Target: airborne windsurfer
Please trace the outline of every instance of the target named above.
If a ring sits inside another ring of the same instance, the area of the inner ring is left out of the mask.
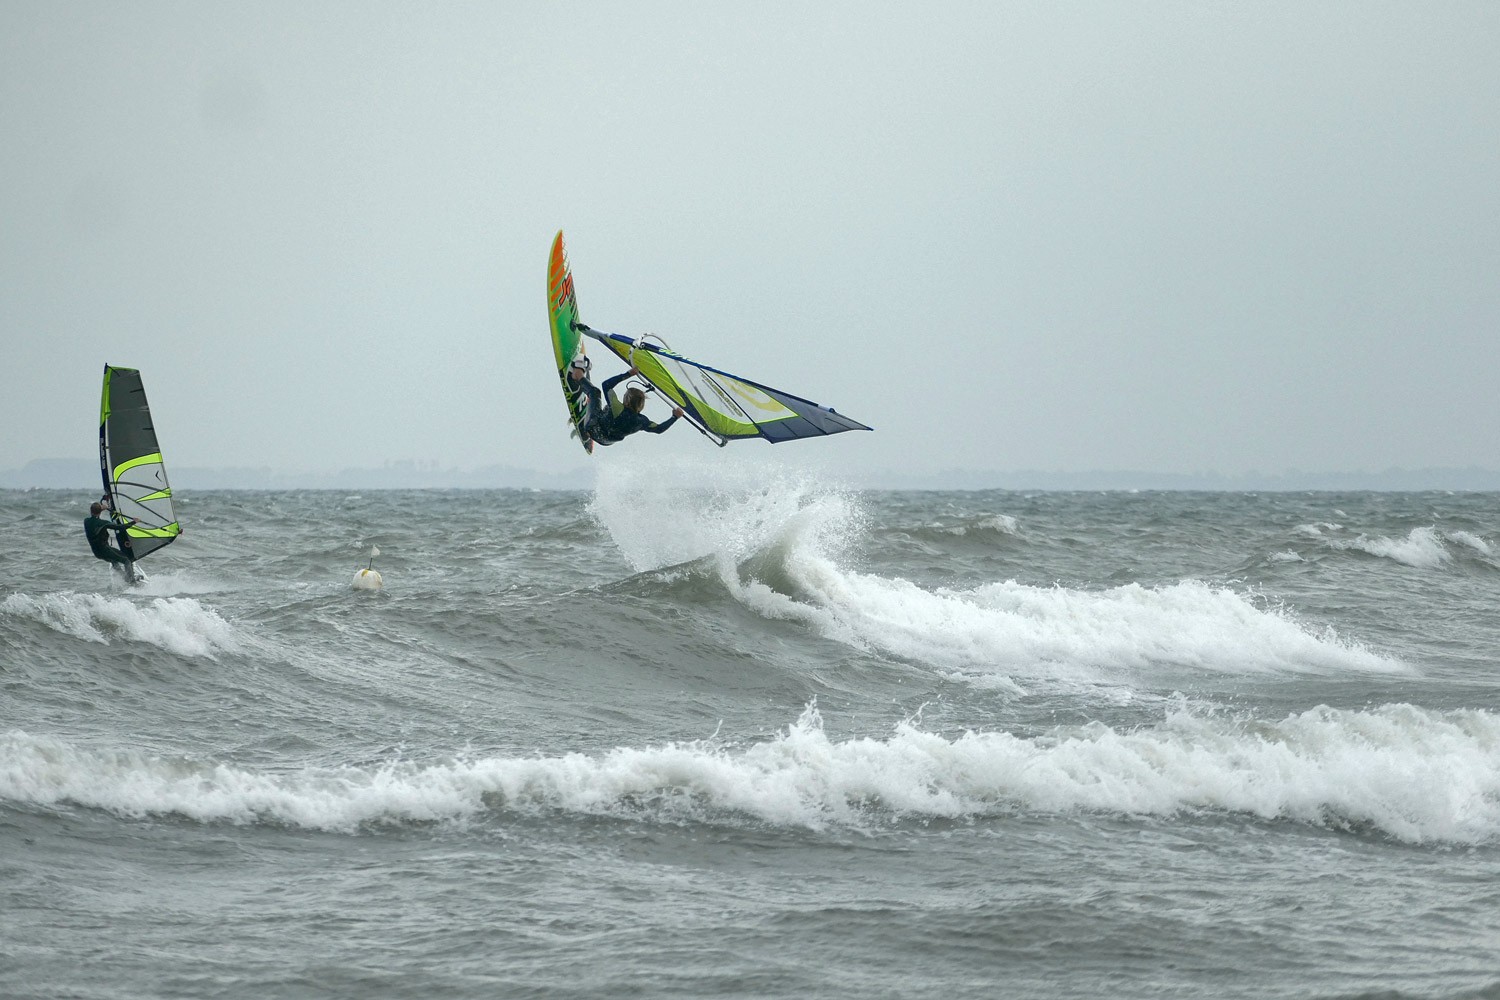
[[[567,376],[570,384],[584,392],[588,400],[588,412],[580,427],[583,435],[592,442],[607,445],[619,442],[629,435],[643,430],[656,434],[664,433],[684,414],[680,407],[674,408],[672,417],[659,425],[644,416],[645,393],[638,387],[628,387],[622,400],[616,396],[614,389],[620,382],[639,373],[634,367],[623,373],[605,381],[601,389],[593,385],[588,378],[590,365],[585,355],[579,355],[570,367]]]
[[[84,529],[92,551],[96,558],[110,562],[123,574],[128,582],[135,583],[139,579],[133,567],[134,556],[126,529],[137,522],[133,518],[123,522],[107,520],[100,516],[106,509],[103,503],[95,501],[90,507],[90,516],[84,520]],[[110,546],[107,533],[112,530],[117,532],[118,550]]]

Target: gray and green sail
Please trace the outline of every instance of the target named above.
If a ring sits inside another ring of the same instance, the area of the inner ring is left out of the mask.
[[[682,408],[688,419],[716,438],[721,446],[732,440],[761,438],[773,443],[871,428],[828,407],[691,360],[655,343],[583,328],[584,333],[603,344],[639,371],[642,378],[674,404]]]
[[[139,370],[106,365],[104,370],[100,422],[100,465],[105,494],[110,498],[115,521],[137,520],[126,532],[136,561],[177,539],[181,530],[173,509],[171,492]]]

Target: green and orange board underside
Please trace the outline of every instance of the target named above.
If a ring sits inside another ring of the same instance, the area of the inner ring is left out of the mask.
[[[579,317],[573,281],[564,246],[563,233],[559,229],[551,248],[548,267],[548,302],[549,320],[559,381],[567,403],[571,421],[585,450],[591,453],[590,441],[582,434],[582,424],[587,412],[587,399],[581,388],[572,387],[567,378],[567,372],[574,358],[583,351],[581,333],[574,327]]]

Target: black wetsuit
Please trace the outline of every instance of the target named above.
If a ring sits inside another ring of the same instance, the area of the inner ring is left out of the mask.
[[[84,529],[94,556],[117,565],[126,577],[133,580],[136,576],[133,567],[133,555],[130,551],[128,538],[125,533],[128,525],[94,516],[84,519]],[[117,532],[117,538],[121,547],[120,551],[111,547],[106,533],[111,530]]]
[[[642,430],[657,434],[663,433],[678,419],[676,415],[659,425],[641,414],[626,408],[613,395],[613,388],[630,375],[626,372],[605,381],[601,390],[585,380],[582,387],[589,400],[589,414],[582,429],[593,440],[602,445],[608,445],[622,440],[627,436]],[[603,399],[607,395],[608,406],[604,406]]]

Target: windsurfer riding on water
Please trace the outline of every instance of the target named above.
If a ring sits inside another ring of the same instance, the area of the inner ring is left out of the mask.
[[[128,527],[137,523],[136,519],[129,519],[124,522],[103,519],[100,515],[107,509],[104,502],[96,501],[91,504],[89,517],[84,520],[84,529],[92,551],[96,558],[110,562],[122,573],[129,583],[138,582],[138,576],[134,568],[134,555],[129,538],[126,532]],[[115,531],[119,546],[118,550],[110,546],[107,534],[111,530]],[[100,500],[108,501],[107,495]]]
[[[580,354],[573,361],[567,374],[570,387],[583,390],[588,400],[588,411],[579,428],[591,452],[593,443],[607,445],[619,442],[629,435],[643,430],[656,434],[664,433],[684,412],[681,407],[674,408],[672,417],[659,425],[644,416],[645,393],[637,386],[626,389],[623,401],[615,395],[614,388],[624,379],[640,374],[635,367],[604,382],[601,390],[589,381],[590,362],[586,355]],[[608,406],[603,405],[607,397]]]

